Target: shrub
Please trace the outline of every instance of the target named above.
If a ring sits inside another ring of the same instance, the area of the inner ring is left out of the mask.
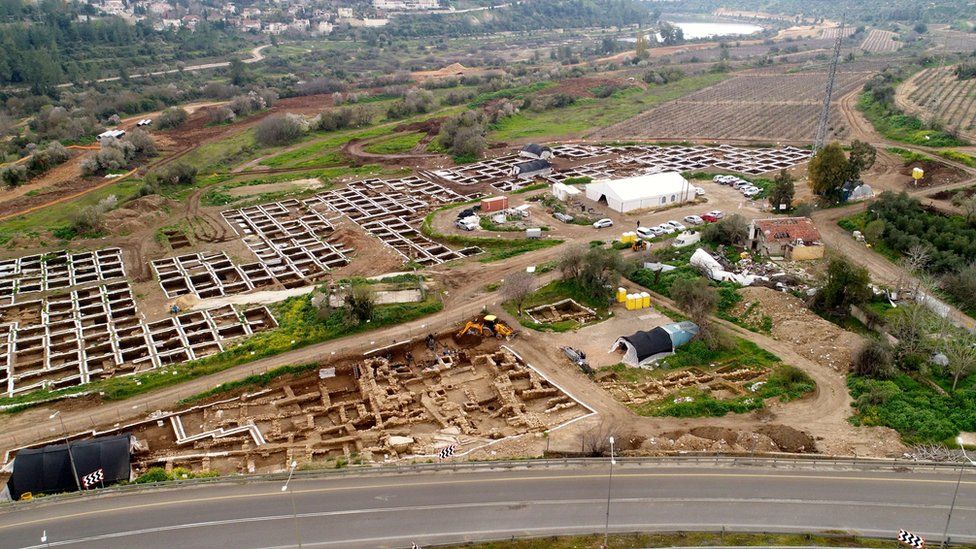
[[[187,111],[179,107],[170,107],[163,111],[159,116],[155,122],[157,127],[161,129],[166,129],[179,127],[188,120],[188,115]]]
[[[134,482],[139,484],[148,483],[154,483],[163,482],[171,480],[171,476],[166,472],[164,468],[158,467],[154,467],[149,469],[143,474],[136,478]]]
[[[265,118],[258,125],[255,136],[257,142],[264,146],[277,146],[286,145],[299,139],[302,134],[301,124],[293,117],[286,115],[273,115]]]
[[[890,345],[876,340],[870,340],[864,344],[857,350],[852,358],[852,372],[857,375],[879,379],[891,378],[895,372],[893,365],[893,351]]]
[[[186,186],[193,185],[198,171],[195,167],[182,163],[171,163],[148,173],[145,178],[145,182],[149,192],[144,192],[141,194],[158,194],[165,186]]]
[[[0,183],[9,187],[15,187],[23,183],[27,180],[27,167],[22,165],[11,165],[0,168]]]
[[[154,142],[150,135],[144,131],[136,128],[127,134],[125,140],[133,145],[135,154],[149,157],[157,155],[157,150]]]
[[[733,245],[741,245],[748,237],[748,224],[744,217],[738,214],[733,214],[714,223],[707,225],[701,234],[704,240],[718,244]]]

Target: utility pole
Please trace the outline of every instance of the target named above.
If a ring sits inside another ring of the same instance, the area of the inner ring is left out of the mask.
[[[73,456],[73,454],[69,437],[59,410],[50,415],[48,419],[54,419],[56,416],[59,420],[62,428],[62,433],[65,441],[70,464],[74,480],[75,480],[77,490],[80,492],[82,489],[77,470]]]
[[[610,451],[611,455],[608,485],[606,512],[605,533],[604,542],[602,548],[607,549],[608,547],[608,540],[609,524],[610,510],[612,486],[612,481],[613,465],[615,465],[614,450],[614,436],[609,436]]]
[[[833,56],[829,70],[829,74],[826,87],[823,105],[818,124],[814,146],[814,152],[818,151],[825,146],[826,137],[829,120],[830,107],[841,46],[844,36],[846,13],[842,18],[841,23],[838,29],[838,35],[835,41]]]
[[[965,470],[966,464],[962,463],[960,467],[959,475],[957,481],[942,537],[940,547],[944,549],[948,544],[948,532],[951,520],[951,518],[957,498],[963,474]],[[970,459],[961,440],[961,437],[957,437],[956,441],[960,448],[966,461],[968,461],[971,465],[976,466],[976,461]]]

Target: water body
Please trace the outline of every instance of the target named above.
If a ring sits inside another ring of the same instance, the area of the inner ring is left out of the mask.
[[[718,22],[680,22],[676,21],[671,24],[682,29],[686,40],[727,36],[738,36],[751,34],[761,32],[763,28],[756,25],[744,23]]]

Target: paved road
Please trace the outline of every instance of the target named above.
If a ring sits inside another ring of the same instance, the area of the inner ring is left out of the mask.
[[[540,470],[375,475],[360,477],[293,481],[289,492],[281,492],[281,484],[271,482],[165,490],[71,502],[38,504],[0,514],[0,538],[4,547],[39,547],[44,530],[51,546],[114,548],[201,547],[275,548],[296,546],[299,535],[305,547],[405,547],[412,541],[422,544],[546,534],[600,532],[604,527],[608,481],[606,465]],[[614,471],[610,523],[611,531],[726,529],[811,531],[836,530],[888,536],[903,527],[920,533],[933,543],[941,536],[957,477],[954,472],[928,473],[843,471],[719,466],[679,467],[618,464]],[[976,542],[976,470],[963,478],[950,528],[951,539]],[[298,518],[292,513],[292,495]]]

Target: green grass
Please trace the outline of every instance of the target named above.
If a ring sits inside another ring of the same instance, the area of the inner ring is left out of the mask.
[[[885,149],[891,153],[899,155],[904,161],[905,165],[917,162],[929,161],[931,158],[921,153],[897,147],[889,147]]]
[[[510,141],[524,138],[551,139],[579,134],[626,120],[646,110],[722,81],[728,75],[708,74],[685,78],[673,83],[657,86],[651,86],[646,90],[634,87],[619,91],[604,99],[583,98],[566,107],[539,112],[523,111],[496,124],[488,135],[492,141]]]
[[[720,533],[702,532],[681,532],[677,533],[643,533],[611,534],[608,539],[608,546],[617,549],[637,549],[663,547],[751,546],[775,547],[786,546],[861,547],[893,549],[900,549],[905,547],[894,541],[871,539],[842,534],[835,536],[804,534],[756,534],[724,532]],[[551,536],[527,539],[466,543],[461,545],[447,546],[442,549],[599,549],[603,544],[604,536],[599,534],[558,537]]]
[[[856,412],[850,419],[854,425],[887,426],[899,432],[906,443],[942,443],[954,437],[961,431],[976,431],[976,374],[961,381],[956,391],[951,391],[951,380],[936,376],[931,378],[949,394],[944,395],[903,372],[888,380],[878,380],[852,375],[848,376],[848,387],[853,398]]]
[[[287,375],[295,376],[323,366],[319,363],[307,363],[309,364],[283,366],[260,374],[251,375],[241,379],[225,383],[206,391],[182,399],[178,404],[191,404],[203,400],[248,388],[265,387],[273,381]]]
[[[971,168],[976,168],[976,158],[968,154],[959,151],[951,150],[946,150],[944,151],[939,151],[936,153],[944,158],[963,164]]]
[[[318,167],[348,163],[347,159],[339,153],[340,147],[349,141],[355,139],[366,139],[384,136],[391,133],[393,126],[388,124],[364,129],[344,130],[335,132],[311,134],[302,145],[261,160],[260,165],[275,168],[295,168]]]
[[[842,229],[852,233],[856,230],[863,234],[866,225],[873,219],[871,215],[868,211],[863,211],[840,219],[837,223]],[[872,244],[870,249],[880,254],[893,262],[901,261],[902,255],[887,245],[883,240]]]
[[[196,167],[201,175],[228,170],[237,164],[248,160],[254,157],[259,149],[255,142],[255,130],[250,128],[228,138],[202,144],[191,152],[180,158],[179,162]]]
[[[652,378],[659,378],[673,371],[695,368],[705,371],[711,371],[728,366],[735,368],[766,369],[771,370],[765,381],[755,392],[730,399],[717,399],[706,391],[695,388],[687,388],[656,401],[652,401],[633,407],[635,413],[644,416],[697,417],[717,417],[732,413],[744,413],[762,408],[766,399],[777,398],[784,402],[800,398],[815,389],[815,382],[801,370],[782,363],[778,357],[742,338],[734,338],[726,348],[710,349],[702,340],[697,340],[677,349],[675,354],[659,362],[659,367],[653,371],[619,365],[609,368],[622,380],[637,383]],[[691,401],[674,402],[677,397],[690,397]],[[746,388],[756,381],[749,381],[742,384]]]
[[[919,118],[896,111],[887,109],[884,105],[873,100],[870,92],[864,92],[859,96],[858,107],[879,133],[888,139],[916,145],[935,147],[947,147],[969,145],[966,141],[955,137],[944,131],[935,129],[927,125]]]
[[[55,230],[64,228],[69,224],[72,214],[78,210],[88,206],[93,206],[103,199],[113,195],[117,197],[120,203],[136,195],[144,183],[138,179],[127,179],[91,192],[74,200],[66,201],[48,206],[27,214],[11,218],[0,222],[0,243],[5,242],[14,236],[36,234],[40,230]]]
[[[342,309],[336,309],[323,319],[311,304],[311,294],[291,298],[269,306],[279,324],[278,328],[256,334],[220,353],[201,359],[132,376],[116,377],[55,391],[37,391],[12,397],[0,398],[0,405],[26,405],[12,410],[16,412],[42,400],[84,392],[101,392],[103,400],[122,400],[159,388],[170,386],[256,360],[272,356],[309,345],[409,321],[440,311],[442,303],[433,297],[418,303],[377,305],[370,323],[358,323],[348,317]]]
[[[413,132],[415,133],[399,134],[373,142],[364,147],[364,151],[375,154],[394,154],[405,153],[410,151],[419,145],[422,140],[426,137],[427,133]]]
[[[604,300],[594,298],[585,292],[574,280],[556,280],[538,289],[528,296],[523,304],[523,311],[538,306],[557,302],[569,298],[584,306],[595,310],[597,318],[592,323],[604,320],[609,316],[608,303]],[[517,318],[523,327],[539,331],[565,332],[579,328],[584,325],[574,320],[563,321],[552,323],[536,323],[531,321],[526,314],[519,319],[517,308],[514,302],[507,301],[502,304],[504,310]]]

